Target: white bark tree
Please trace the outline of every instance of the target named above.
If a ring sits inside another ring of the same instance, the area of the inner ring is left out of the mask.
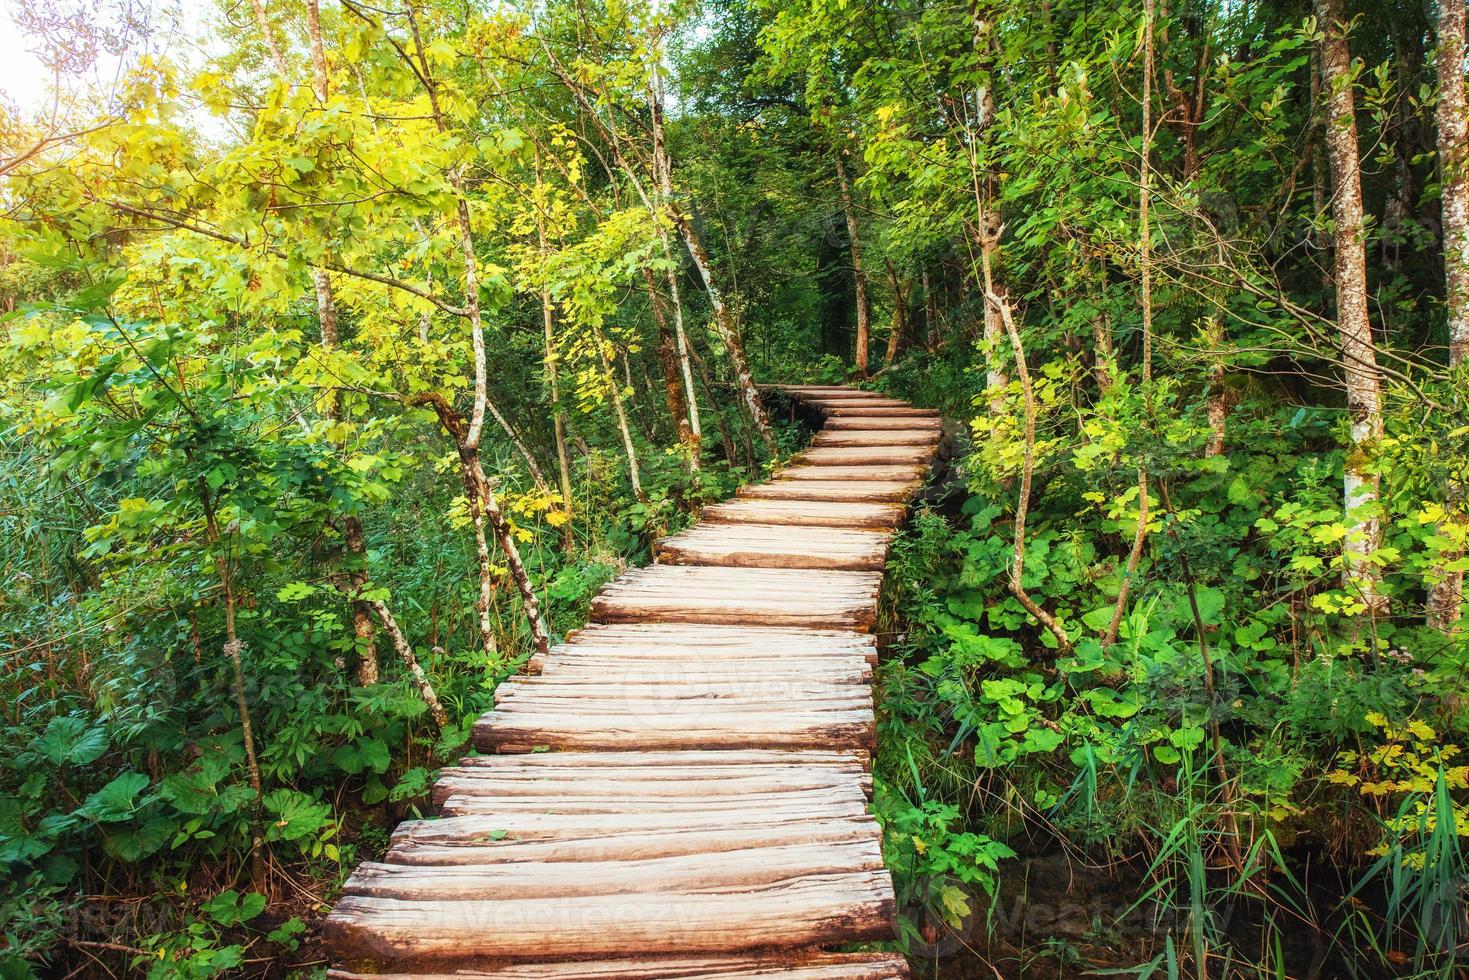
[[[1351,58],[1341,0],[1315,0],[1321,33],[1321,67],[1327,105],[1326,144],[1333,184],[1332,211],[1335,228],[1335,279],[1338,334],[1351,424],[1350,444],[1345,462],[1344,501],[1348,531],[1343,547],[1346,587],[1356,592],[1371,616],[1386,613],[1388,602],[1381,589],[1381,573],[1371,558],[1383,543],[1379,508],[1380,478],[1374,468],[1373,453],[1383,433],[1380,375],[1370,324],[1366,274],[1365,233],[1354,87],[1355,70]]]

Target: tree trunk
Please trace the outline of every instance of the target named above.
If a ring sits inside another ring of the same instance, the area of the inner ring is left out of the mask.
[[[1464,73],[1466,19],[1465,0],[1439,0],[1437,65],[1439,100],[1436,111],[1448,330],[1448,360],[1451,368],[1458,368],[1469,361],[1469,138]],[[1464,572],[1457,570],[1439,569],[1429,590],[1428,624],[1448,633],[1463,615]],[[1461,525],[1469,522],[1469,515],[1465,515],[1465,487],[1456,482],[1450,482],[1445,508],[1451,521]],[[1461,552],[1444,556],[1450,562],[1463,556]]]
[[[1382,533],[1378,511],[1380,481],[1372,459],[1383,430],[1379,373],[1369,319],[1359,155],[1352,67],[1341,0],[1315,0],[1322,31],[1321,62],[1328,107],[1326,141],[1333,182],[1332,209],[1335,227],[1335,274],[1337,322],[1345,376],[1347,406],[1351,416],[1351,442],[1345,462],[1344,504],[1349,530],[1343,546],[1346,586],[1356,592],[1371,616],[1385,614],[1388,602],[1380,590],[1381,574],[1368,558],[1381,547]]]
[[[432,402],[445,428],[455,437],[471,509],[479,506],[490,523],[524,603],[524,611],[536,648],[543,654],[550,649],[549,633],[541,616],[539,603],[508,525],[489,486],[480,462],[479,448],[488,399],[487,363],[472,223],[466,190],[459,169],[451,169],[448,176],[455,198],[459,243],[464,265],[464,290],[467,318],[470,324],[474,371],[474,397],[472,414],[467,423],[437,394],[424,399]],[[437,90],[423,44],[414,2],[404,6],[418,62],[416,69],[427,95],[437,130],[442,133],[449,131],[440,105]],[[481,563],[481,590],[492,586],[488,567]],[[493,653],[493,637],[485,637],[486,653]]]
[[[760,395],[755,385],[734,319],[733,314],[716,285],[710,259],[701,239],[690,218],[678,211],[677,222],[682,236],[704,284],[714,312],[714,326],[721,342],[725,346],[743,404],[769,454],[773,457],[778,451]]]
[[[1105,269],[1094,279],[1099,298],[1096,312],[1090,319],[1093,337],[1093,373],[1099,392],[1106,392],[1113,383],[1113,369],[1115,356],[1110,317],[1106,309],[1107,282]],[[1080,264],[1080,275],[1083,283],[1090,283],[1093,279],[1091,263],[1085,252],[1087,245],[1082,242],[1083,255]]]
[[[524,605],[524,612],[534,644],[540,653],[548,652],[550,645],[549,633],[540,611],[540,604],[516,545],[512,530],[499,507],[480,462],[479,454],[467,443],[468,423],[438,392],[424,392],[409,399],[409,405],[428,404],[434,409],[442,426],[454,438],[461,464],[461,474],[472,518],[478,531],[480,564],[481,596],[479,606],[482,632],[487,630],[489,622],[489,598],[493,591],[494,579],[482,530],[485,523],[490,525]],[[486,652],[492,655],[495,651],[492,633],[487,640]]]
[[[525,463],[535,485],[541,492],[549,492],[550,486],[538,461],[518,432],[498,409],[493,400],[486,398],[485,408],[514,446]]]
[[[565,409],[561,400],[558,372],[558,356],[555,332],[554,306],[549,286],[543,284],[540,291],[542,310],[544,350],[544,365],[552,406],[552,418],[557,457],[558,477],[563,507],[568,519],[564,526],[569,537],[570,531],[570,517],[574,500],[571,479],[571,470],[567,441]],[[544,258],[549,252],[543,213],[536,207],[535,222],[539,252]],[[537,191],[541,188],[540,154],[537,149],[535,164]]]
[[[667,278],[673,314],[675,345],[682,373],[690,428],[696,447],[702,440],[701,420],[682,308],[677,271],[672,262],[673,252],[668,234],[660,220],[659,232],[664,258],[670,261]],[[653,147],[653,163],[659,191],[665,208],[673,208],[672,165],[667,152],[663,122],[664,95],[661,71],[661,45],[656,42],[653,46],[654,55],[650,67],[650,79],[647,91]],[[697,469],[699,460],[696,451],[692,466]]]
[[[1023,585],[1028,510],[1031,500],[1035,455],[1036,421],[1037,408],[1022,339],[1013,319],[1007,300],[993,291],[985,295],[985,304],[995,306],[995,314],[1010,341],[1021,386],[1024,410],[1024,450],[1019,491],[1014,520],[1013,558],[1009,577],[1011,590],[1023,607],[1053,635],[1061,652],[1070,654],[1072,647],[1068,634],[1058,620],[1031,597]]]
[[[700,438],[694,434],[691,424],[689,408],[686,402],[676,342],[670,330],[663,299],[659,293],[652,270],[645,267],[642,272],[658,338],[656,352],[663,377],[666,407],[670,417],[675,425],[679,440],[684,446],[688,456],[688,464],[690,471],[699,469]]]
[[[911,277],[906,289],[894,269],[888,262],[887,269],[894,296],[893,320],[889,334],[883,362],[884,368],[890,367],[896,360],[901,346],[909,329],[908,320],[908,301],[911,290]]]
[[[1154,27],[1154,0],[1144,0],[1144,64],[1141,101],[1142,117],[1142,147],[1140,153],[1139,231],[1140,239],[1142,330],[1142,379],[1146,387],[1152,380],[1152,325],[1151,198],[1152,86],[1154,63],[1153,31]]]
[[[1222,350],[1225,340],[1224,331],[1218,316],[1211,316],[1208,322],[1206,341],[1217,350],[1211,353],[1212,364],[1208,392],[1206,398],[1206,410],[1210,433],[1205,450],[1205,457],[1221,456],[1224,452],[1228,406],[1224,355]]]
[[[450,727],[450,719],[425,672],[387,606],[379,601],[373,601],[371,605],[381,621],[394,646],[420,693],[431,715],[442,732]]]
[[[571,480],[571,468],[567,442],[565,411],[561,398],[558,375],[553,302],[548,288],[543,288],[541,292],[545,354],[544,364],[552,402],[552,415],[557,457],[559,484],[566,513],[570,514],[574,498]]]
[[[198,491],[209,542],[214,552],[214,564],[224,602],[226,640],[223,649],[230,661],[232,694],[238,714],[249,779],[254,795],[253,808],[254,818],[251,828],[251,883],[257,891],[266,892],[265,838],[262,833],[263,819],[263,783],[256,750],[252,719],[247,698],[242,657],[245,645],[238,637],[236,619],[237,600],[232,569],[228,557],[222,549],[223,541],[216,515],[215,504],[207,483],[201,475],[198,482]]]
[[[849,236],[849,251],[851,259],[854,283],[856,314],[855,369],[858,377],[864,379],[868,376],[869,358],[869,310],[867,284],[862,259],[862,251],[857,217],[853,207],[849,181],[842,159],[843,150],[838,149],[834,155],[836,172],[838,177],[840,197]]]
[[[641,501],[646,499],[641,485],[640,472],[635,446],[630,429],[624,403],[623,386],[619,383],[607,354],[607,343],[599,327],[593,325],[593,338],[606,381],[609,386],[615,414],[628,465],[630,483],[636,498]]]
[[[350,591],[355,648],[357,652],[357,684],[368,686],[378,683],[380,674],[376,645],[376,632],[369,604],[358,597],[369,583],[364,531],[356,515],[344,514],[341,520],[341,529],[350,567],[346,579]],[[335,351],[340,343],[339,318],[331,279],[326,269],[316,268],[311,272],[318,314],[321,345],[325,352]],[[318,102],[324,104],[331,98],[330,83],[320,27],[319,0],[307,0],[307,29],[312,69],[313,91]],[[263,0],[254,0],[257,20],[284,80],[286,66],[270,30]],[[338,392],[332,392],[327,413],[334,422],[341,418],[341,402]]]
[[[701,415],[694,380],[689,343],[685,328],[677,271],[671,267],[667,273],[670,302],[672,308],[675,344],[686,395],[689,425],[693,439],[702,444]],[[671,258],[672,251],[667,237],[663,235],[664,258]],[[694,466],[698,465],[697,457]]]
[[[281,82],[290,85],[289,71],[281,48],[269,21],[264,0],[251,0],[252,10],[269,56],[276,69]]]

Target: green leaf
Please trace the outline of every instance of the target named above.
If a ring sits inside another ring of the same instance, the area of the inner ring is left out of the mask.
[[[136,828],[108,835],[104,841],[104,849],[113,856],[128,862],[136,862],[154,853],[172,838],[176,829],[176,822],[166,817],[157,817]]]
[[[267,836],[273,840],[300,840],[316,833],[324,827],[331,818],[331,808],[302,792],[286,789],[278,789],[266,795],[263,800],[264,806],[275,817]]]
[[[56,766],[78,766],[93,762],[105,752],[108,746],[106,731],[99,727],[89,727],[84,719],[73,716],[54,717],[42,735],[31,742],[31,749]]]
[[[251,892],[241,896],[231,888],[219,894],[201,906],[201,910],[216,922],[225,927],[232,927],[254,919],[263,911],[266,905],[266,897],[259,893]]]
[[[202,773],[196,771],[170,774],[159,783],[159,795],[176,809],[186,814],[207,814],[214,810],[222,798],[209,778]]]
[[[90,795],[79,812],[99,822],[119,822],[130,818],[142,803],[137,798],[150,783],[149,777],[140,773],[125,773],[116,777],[101,789]]]

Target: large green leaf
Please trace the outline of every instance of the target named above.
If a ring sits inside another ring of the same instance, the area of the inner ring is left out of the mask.
[[[151,782],[147,775],[129,772],[119,775],[98,791],[90,795],[78,812],[101,822],[117,822],[129,819],[146,800],[139,801],[139,796]]]
[[[53,717],[43,734],[31,742],[31,750],[55,766],[80,766],[93,762],[105,752],[108,746],[107,735],[101,727],[89,726],[85,719],[74,716]]]

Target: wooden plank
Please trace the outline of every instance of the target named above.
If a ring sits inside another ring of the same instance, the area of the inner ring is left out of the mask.
[[[595,597],[591,606],[592,619],[601,622],[686,622],[843,628],[867,632],[875,620],[877,594],[881,581],[881,573],[869,572],[658,565],[629,571]]]
[[[828,397],[887,397],[879,392],[842,385],[783,385],[776,388],[792,396],[821,398]]]
[[[555,655],[541,663],[533,676],[625,685],[689,685],[720,686],[731,689],[766,689],[771,676],[784,676],[795,682],[819,680],[829,683],[862,684],[870,682],[873,671],[866,659],[856,655],[848,657],[822,657],[807,661],[782,662],[772,657],[756,659],[648,659],[629,656]]]
[[[712,523],[753,523],[766,525],[871,529],[893,529],[903,520],[904,508],[900,504],[855,502],[734,500],[706,507],[702,514],[702,520]],[[851,469],[856,467],[828,468],[822,470]]]
[[[743,980],[757,978],[788,980],[905,980],[910,976],[905,958],[898,953],[792,953],[780,954],[744,954],[736,956],[701,956],[645,957],[533,964],[506,962],[443,973],[359,973],[337,969],[329,971],[328,980]]]
[[[815,707],[796,712],[783,705],[759,708],[741,704],[722,710],[699,708],[683,711],[643,712],[589,708],[559,708],[498,710],[478,719],[473,730],[474,745],[484,751],[531,752],[544,748],[627,750],[634,749],[713,749],[764,748],[871,749],[875,738],[875,722],[870,708],[821,710]]]
[[[884,430],[889,429],[942,432],[942,421],[936,417],[828,416],[822,425],[821,432],[856,429]]]
[[[906,401],[874,394],[863,393],[843,394],[833,393],[814,396],[809,396],[802,399],[803,404],[824,411],[834,408],[847,408],[853,406],[870,407],[903,408],[911,407]]]
[[[761,767],[849,767],[856,759],[851,754],[836,752],[777,750],[740,750],[736,751],[707,751],[692,755],[686,752],[551,752],[525,756],[476,755],[459,760],[461,767],[501,772],[534,774],[543,771],[614,769],[620,770],[634,768],[655,774],[673,767],[690,766],[722,772]]]
[[[864,447],[919,446],[932,449],[938,444],[939,434],[933,431],[913,430],[832,430],[817,433],[812,439],[811,446],[849,446]]]
[[[768,809],[774,812],[823,814],[849,811],[846,807],[865,805],[866,798],[853,780],[838,788],[826,786],[777,792],[761,792],[715,797],[631,798],[627,796],[531,797],[497,797],[474,793],[452,794],[446,798],[442,811],[445,816],[483,815],[498,818],[519,813],[566,816],[576,815],[633,816],[656,813],[662,816],[673,813],[698,816],[721,813],[728,819],[738,819],[739,815],[754,808]]]
[[[798,480],[781,478],[764,484],[742,487],[738,493],[740,497],[748,499],[886,502],[893,501],[906,502],[916,494],[921,485],[916,481],[884,481]]]
[[[696,793],[705,797],[737,796],[793,790],[828,789],[840,794],[855,786],[868,797],[867,778],[856,758],[846,767],[702,767],[691,765],[668,766],[669,774],[645,768],[627,769],[604,767],[551,770],[528,774],[469,767],[452,767],[444,770],[434,789],[434,803],[440,803],[454,795],[470,795],[537,799],[608,798],[616,791],[642,799],[675,798]]]
[[[707,659],[740,659],[756,662],[770,662],[772,671],[790,660],[814,661],[826,657],[862,656],[875,666],[878,657],[874,639],[845,630],[787,627],[688,623],[592,623],[568,637],[567,642],[552,649],[546,657],[532,657],[527,666],[530,671],[539,670],[553,658],[567,659],[587,656],[628,658],[651,663],[677,663]]]
[[[723,952],[759,947],[796,947],[887,938],[893,934],[895,910],[890,878],[885,871],[868,870],[796,878],[760,887],[639,893],[634,901],[626,895],[553,898],[408,901],[357,896],[342,897],[322,925],[323,936],[334,949],[350,949],[363,958],[385,960],[408,957],[428,960],[477,955],[513,958],[613,955],[633,949],[649,952]]]
[[[838,447],[812,447],[795,456],[795,462],[811,465],[858,465],[913,464],[927,463],[932,457],[934,450],[929,446],[911,446],[857,447],[842,446]]]
[[[492,895],[497,900],[622,895],[635,902],[642,891],[672,892],[766,886],[787,878],[880,870],[883,865],[879,840],[818,844],[789,844],[695,855],[678,855],[620,861],[430,866],[397,865],[375,862],[362,863],[345,884],[343,894],[410,900],[470,900]]]
[[[827,702],[852,703],[871,700],[866,685],[842,683],[806,677],[789,677],[768,673],[746,685],[730,686],[723,683],[724,678],[670,677],[652,682],[633,682],[615,674],[595,679],[563,678],[553,674],[510,678],[496,688],[496,705],[523,705],[567,699],[574,701],[576,707],[594,707],[599,704],[634,703],[638,710],[661,710],[665,707],[681,707],[693,701],[718,707],[739,704],[777,703],[784,700],[804,701],[814,705]]]
[[[889,533],[847,529],[801,527],[749,524],[696,524],[691,529],[655,542],[654,552],[658,560],[670,564],[727,565],[747,567],[876,570],[884,566],[891,537]]]
[[[706,854],[786,843],[838,843],[871,838],[879,833],[877,824],[865,811],[859,813],[806,817],[756,811],[731,824],[728,820],[700,825],[658,825],[657,820],[617,824],[596,816],[564,817],[538,822],[531,818],[521,827],[512,821],[476,816],[404,821],[394,832],[388,858],[395,863],[425,865],[621,860],[683,854]]]
[[[850,405],[832,405],[822,410],[830,417],[871,418],[922,418],[938,420],[939,416],[932,410],[909,407],[885,406],[876,406],[864,403],[854,403]]]
[[[918,484],[925,476],[930,468],[928,462],[875,465],[792,465],[775,474],[780,480],[857,480],[881,483],[901,483]]]

